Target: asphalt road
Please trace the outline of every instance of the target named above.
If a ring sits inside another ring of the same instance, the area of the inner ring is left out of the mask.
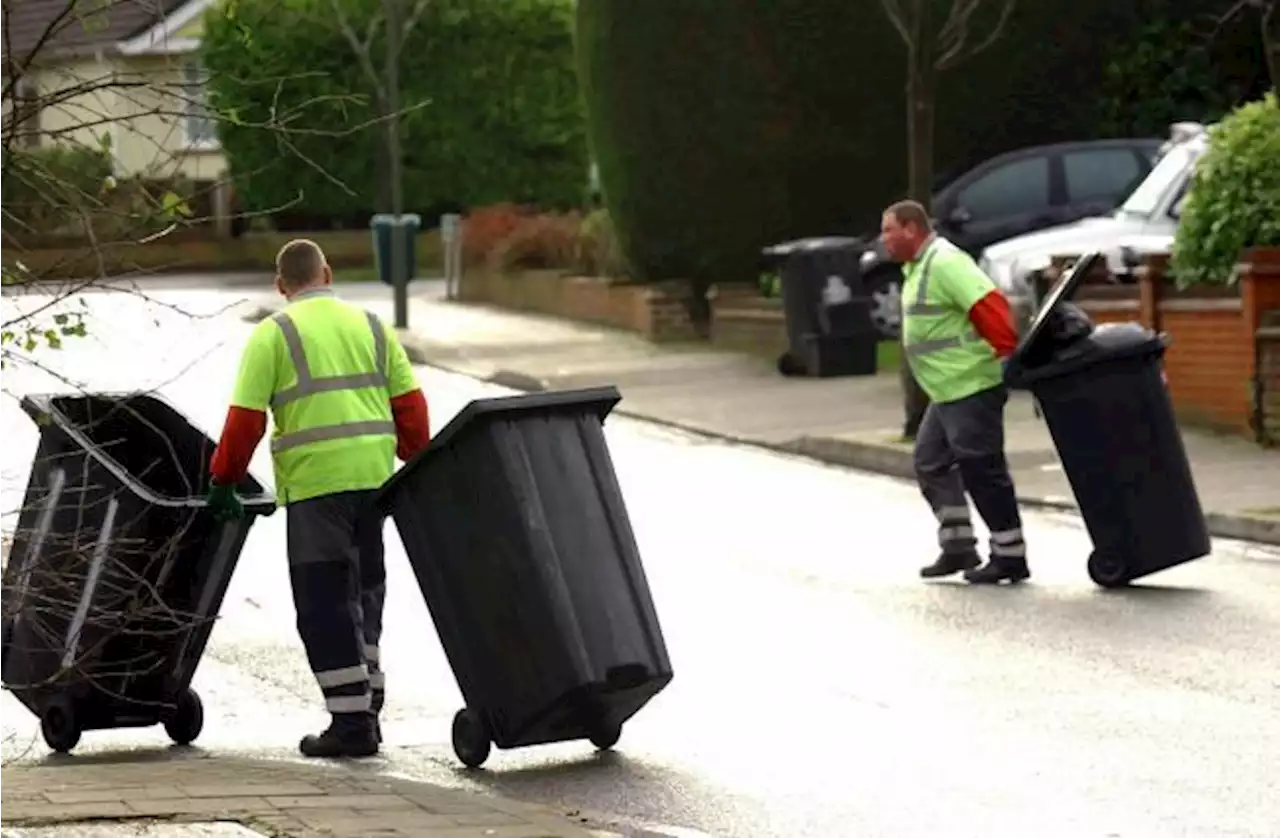
[[[1017,590],[920,583],[914,572],[933,552],[930,516],[913,488],[903,483],[692,438],[620,418],[608,421],[608,436],[676,672],[671,686],[630,722],[613,754],[580,742],[496,753],[479,773],[463,771],[449,748],[449,721],[462,702],[393,526],[387,525],[389,597],[383,652],[389,685],[384,754],[360,770],[392,772],[551,804],[623,827],[667,834],[762,838],[828,838],[832,836],[1280,836],[1280,554],[1249,545],[1218,543],[1214,555],[1116,593],[1097,590],[1084,573],[1089,540],[1076,520],[1030,513],[1026,517],[1034,579]],[[284,560],[284,515],[259,521],[250,536],[196,684],[206,704],[205,749],[279,759],[295,759],[297,738],[325,723],[320,701],[297,640]],[[229,292],[168,289],[151,300],[105,294],[91,298],[94,335],[39,358],[70,381],[99,391],[157,387],[200,426],[217,433],[247,325],[219,310],[239,297]],[[9,396],[53,386],[46,372],[7,368],[3,410],[4,509],[18,505],[37,432]],[[488,384],[420,368],[437,429],[470,399],[502,392]],[[6,694],[3,715],[4,759],[45,759],[35,720]],[[165,734],[160,729],[88,733],[77,751],[166,748]],[[265,447],[253,464],[259,478],[271,478]]]

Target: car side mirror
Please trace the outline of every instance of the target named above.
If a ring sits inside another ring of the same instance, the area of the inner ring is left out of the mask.
[[[947,220],[949,224],[956,228],[962,228],[972,221],[972,215],[964,206],[955,206],[947,216]]]

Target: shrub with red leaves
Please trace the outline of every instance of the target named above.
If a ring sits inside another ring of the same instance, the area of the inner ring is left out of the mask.
[[[475,209],[468,214],[462,224],[462,256],[464,265],[469,266],[485,264],[503,239],[509,236],[523,220],[530,217],[529,210],[512,203],[502,203]]]
[[[569,268],[574,265],[577,252],[582,221],[579,213],[571,212],[563,215],[542,214],[523,217],[489,254],[488,263],[491,269],[507,272],[530,270]]]

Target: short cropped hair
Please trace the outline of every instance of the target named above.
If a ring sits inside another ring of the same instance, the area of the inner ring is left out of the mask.
[[[899,224],[905,226],[909,224],[914,225],[927,232],[932,232],[932,223],[929,213],[921,203],[913,200],[902,200],[891,205],[885,212],[893,216]]]
[[[323,251],[314,241],[307,239],[294,239],[284,245],[280,250],[276,258],[277,272],[284,286],[291,289],[303,287],[319,279],[326,261]]]

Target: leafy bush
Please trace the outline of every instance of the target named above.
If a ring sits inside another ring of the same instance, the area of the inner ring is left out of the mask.
[[[626,276],[629,272],[610,217],[607,209],[599,209],[590,213],[582,222],[576,246],[573,268],[578,275],[615,278]]]
[[[572,212],[564,215],[550,214],[540,214],[521,219],[515,228],[501,240],[489,256],[489,265],[493,269],[505,272],[567,268],[572,266],[580,237],[581,217]]]
[[[472,207],[509,199],[554,208],[580,205],[586,189],[588,165],[584,118],[573,63],[573,0],[432,0],[404,41],[400,67],[403,186],[407,211],[427,213],[442,206]],[[329,0],[237,0],[214,5],[207,14],[202,45],[203,60],[210,73],[209,102],[220,118],[219,135],[240,193],[249,211],[268,212],[292,205],[309,213],[352,222],[383,207],[386,167],[376,88],[336,20]],[[361,36],[380,12],[382,0],[345,0],[342,7]],[[385,26],[376,26],[368,57],[380,74],[385,64]]]
[[[1242,250],[1250,247],[1267,246],[1280,247],[1280,106],[1274,93],[1269,93],[1261,100],[1240,107],[1211,130],[1208,149],[1200,159],[1184,204],[1170,264],[1180,285],[1199,283],[1223,284],[1234,280],[1233,269]]]
[[[53,233],[78,222],[81,212],[99,209],[111,186],[112,160],[108,151],[85,147],[56,145],[47,148],[5,150],[3,162],[2,196],[7,232],[12,232],[9,222],[16,222],[16,226],[32,233]]]
[[[476,209],[466,216],[462,223],[462,257],[464,265],[469,266],[485,264],[500,242],[512,233],[531,212],[512,203],[502,203]]]

